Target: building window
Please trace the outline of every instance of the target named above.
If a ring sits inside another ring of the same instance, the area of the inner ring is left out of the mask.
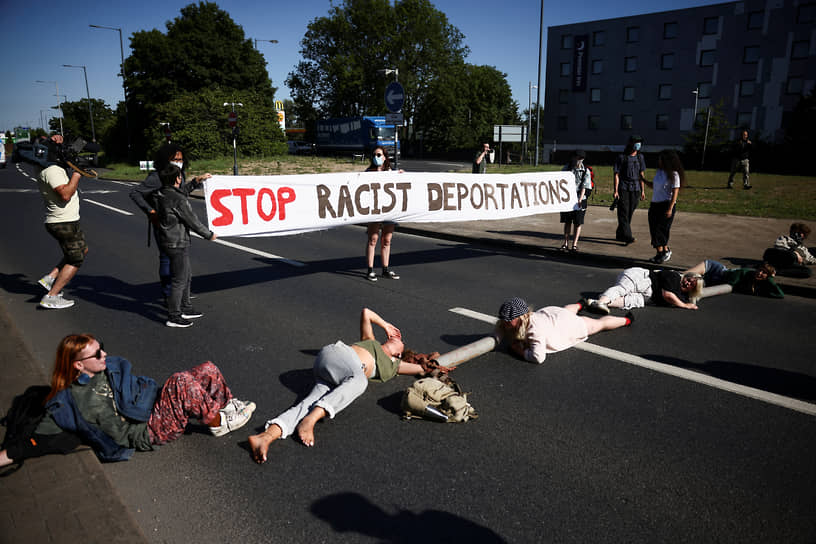
[[[787,79],[786,89],[786,93],[791,94],[802,94],[803,86],[803,79],[800,77],[791,77]]]
[[[744,48],[743,63],[748,63],[750,64],[759,62],[759,56],[760,50],[759,46],[745,46]]]
[[[559,89],[558,96],[558,102],[561,104],[567,104],[569,101],[570,91],[566,89]]]
[[[639,42],[639,27],[634,26],[632,27],[627,27],[626,32],[626,39],[627,43]]]
[[[750,127],[752,118],[751,112],[738,112],[736,119],[736,126],[741,127]]]
[[[811,24],[816,22],[816,3],[810,3],[806,4],[803,4],[798,7],[797,16],[797,23]]]
[[[698,85],[698,99],[707,99],[711,98],[712,84],[711,82],[700,82]]]
[[[624,62],[624,72],[635,72],[637,69],[637,57],[625,57]]]
[[[600,88],[594,88],[590,89],[590,102],[595,103],[597,103],[601,101],[601,92]]]
[[[557,130],[561,131],[565,131],[568,130],[568,116],[562,115],[561,115],[557,117]]]
[[[560,64],[560,75],[563,76],[569,76],[571,72],[571,65],[569,62],[565,62]]]
[[[700,66],[713,66],[715,59],[715,50],[703,50],[700,54]]]
[[[587,128],[590,130],[598,130],[600,127],[600,115],[589,115],[587,118]]]
[[[573,39],[572,35],[563,35],[561,38],[561,49],[572,49],[573,47]]]
[[[603,62],[602,60],[593,60],[591,66],[592,74],[602,74]]]
[[[762,29],[763,23],[764,15],[762,11],[755,11],[748,14],[747,27],[750,31],[750,29]]]
[[[664,27],[663,36],[664,39],[675,39],[678,35],[678,22],[668,22],[664,23]]]
[[[670,100],[671,96],[672,86],[669,84],[660,84],[658,87],[658,98],[661,100]]]
[[[623,90],[623,101],[634,101],[635,97],[635,91],[634,87],[624,87]]]
[[[594,31],[593,33],[593,37],[592,46],[601,46],[605,45],[605,31]]]
[[[632,114],[622,114],[621,117],[621,130],[631,130],[633,127],[632,118]]]
[[[717,34],[719,26],[719,17],[708,17],[704,19],[703,30],[703,34],[708,35]]]
[[[657,114],[656,119],[656,130],[668,130],[669,118],[669,114]]]
[[[669,70],[673,69],[674,65],[674,57],[675,59],[674,53],[666,53],[661,56],[661,69],[665,70]]]
[[[755,92],[755,81],[751,80],[744,80],[740,82],[739,95],[745,97],[749,96],[753,96]]]
[[[791,55],[791,59],[802,59],[808,57],[809,46],[809,42],[805,40],[806,41],[794,41],[792,45]]]

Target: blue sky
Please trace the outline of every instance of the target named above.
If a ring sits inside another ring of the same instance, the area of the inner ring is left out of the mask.
[[[120,62],[119,32],[90,28],[90,24],[122,28],[125,58],[129,55],[129,38],[134,32],[153,29],[166,30],[165,23],[179,15],[182,7],[193,2],[169,0],[41,0],[34,2],[23,0],[0,0],[0,38],[4,53],[0,70],[0,131],[19,125],[36,127],[56,103],[56,80],[60,93],[71,102],[86,96],[82,69],[62,68],[64,64],[86,65],[91,97],[104,100],[111,107],[123,98],[121,79],[117,76]],[[468,63],[494,66],[505,74],[521,110],[528,106],[528,83],[537,79],[540,0],[505,0],[501,2],[477,0],[431,0],[462,33],[471,51]],[[246,37],[259,40],[258,49],[265,56],[270,79],[278,90],[276,99],[290,98],[284,81],[299,59],[300,42],[310,21],[327,14],[332,3],[327,0],[222,0],[215,2],[243,27]],[[544,0],[544,42],[546,47],[546,27],[719,3],[705,0],[632,0],[628,2],[611,2],[603,0],[586,0],[580,4]],[[546,56],[544,50],[542,61],[542,83]],[[259,41],[277,39],[277,45]]]

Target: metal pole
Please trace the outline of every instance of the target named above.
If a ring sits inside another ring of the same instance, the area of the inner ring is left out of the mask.
[[[437,361],[440,365],[451,368],[470,360],[478,356],[492,351],[497,345],[497,338],[493,336],[488,336],[444,354],[439,357]]]
[[[704,143],[701,160],[701,170],[704,166],[705,155],[707,144],[707,139],[709,130],[710,120],[711,108],[709,105],[707,116],[706,127],[704,139]]]
[[[532,114],[531,105],[531,98],[532,82],[528,80],[528,111],[527,136],[524,142],[523,151],[523,156],[527,157],[528,144],[529,138],[529,134],[531,127],[531,112]]]
[[[399,169],[399,131],[400,127],[395,125],[395,144],[394,169],[398,171]],[[398,68],[393,70],[395,77],[395,82],[398,82]]]
[[[126,84],[125,80],[124,63],[122,29],[119,27],[110,27],[90,24],[89,27],[103,29],[114,30],[118,31],[120,42],[120,56],[121,58],[120,73],[122,80],[124,104],[127,139],[127,154],[129,159],[132,158],[132,141],[129,126],[129,116],[127,104]]]
[[[237,120],[236,122],[236,126],[232,128],[233,144],[234,166],[233,173],[236,177],[238,175],[237,158]],[[244,105],[242,103],[232,102],[225,102],[223,106],[231,105],[232,110],[231,111],[235,114],[235,105],[242,106]]]
[[[61,99],[58,88],[58,84],[55,80],[56,93],[58,93],[56,95],[58,99],[58,106],[60,125],[60,133],[64,138],[63,125],[63,113],[61,107]]]
[[[83,70],[85,82],[87,99],[88,99],[88,105],[90,122],[92,133],[92,141],[96,141],[94,122],[93,118],[91,101],[87,77],[87,71],[85,65],[70,65],[64,64],[63,67],[82,68]]]
[[[541,108],[540,108],[541,74],[541,64],[543,40],[543,0],[541,0],[540,15],[540,27],[539,44],[538,67],[537,89],[536,136],[535,161],[535,165],[538,166],[539,162],[539,145],[540,123],[540,114]]]

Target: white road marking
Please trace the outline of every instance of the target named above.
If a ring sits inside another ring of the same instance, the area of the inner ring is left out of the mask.
[[[4,188],[0,188],[0,193],[38,193],[39,191],[35,189],[22,189]]]
[[[227,241],[218,238],[213,242],[235,249],[266,258],[278,261],[297,267],[301,267],[306,266],[305,263],[289,259],[276,255],[252,248]],[[195,233],[190,233],[200,238],[202,238]]]
[[[585,341],[574,346],[574,348],[619,361],[655,371],[757,400],[810,415],[816,416],[816,404],[809,403],[781,395],[727,381],[696,372],[666,364],[653,361],[634,355],[590,343]],[[464,308],[456,307],[449,310],[460,315],[495,325],[497,318],[478,312]]]
[[[133,213],[116,208],[93,200],[85,198],[81,201],[84,202],[91,203],[96,205],[110,210],[123,215],[132,216]]]

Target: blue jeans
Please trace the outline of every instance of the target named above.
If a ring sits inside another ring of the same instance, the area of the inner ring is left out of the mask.
[[[705,271],[703,277],[705,285],[710,286],[717,285],[725,283],[724,275],[728,269],[720,262],[713,260],[705,260]]]
[[[273,424],[278,425],[282,432],[281,439],[291,435],[300,421],[315,407],[322,407],[331,419],[363,393],[369,383],[365,375],[363,364],[356,352],[340,340],[334,344],[324,346],[316,357],[313,368],[316,384],[308,395],[300,402],[265,424],[267,428]]]
[[[172,278],[170,294],[167,301],[168,312],[169,318],[180,318],[183,311],[192,309],[190,298],[191,270],[189,255],[189,247],[185,248],[162,248],[169,260],[169,265]]]

